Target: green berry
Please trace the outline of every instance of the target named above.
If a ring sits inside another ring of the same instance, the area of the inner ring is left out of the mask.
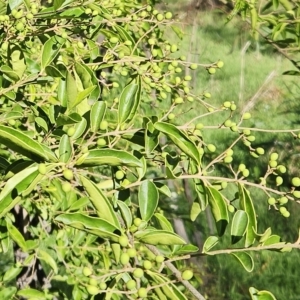
[[[66,193],[70,192],[72,188],[72,185],[68,182],[66,182],[62,184],[62,190]]]
[[[86,9],[85,10],[85,14],[91,14],[92,13],[92,9],[88,8]]]
[[[138,296],[141,298],[146,298],[147,297],[147,293],[148,293],[147,289],[142,287],[143,288],[139,288],[138,292]]]
[[[93,295],[97,295],[99,292],[98,288],[95,286],[89,285],[86,287],[88,294]]]
[[[172,13],[170,12],[166,12],[165,17],[167,19],[171,19],[172,17]]]
[[[259,147],[256,149],[257,154],[262,155],[266,152],[265,151],[263,148]]]
[[[177,51],[178,49],[177,45],[176,44],[172,44],[174,45],[171,45],[171,50],[170,48],[171,53],[173,53]]]
[[[137,254],[137,252],[135,248],[129,248],[126,253],[128,254],[130,258],[132,258],[136,256]]]
[[[189,69],[196,70],[198,66],[198,65],[194,63],[189,66],[191,68]]]
[[[216,68],[212,67],[209,67],[211,68],[207,68],[209,69],[207,70],[210,75],[211,73],[211,75],[216,73]]]
[[[246,139],[250,142],[256,141],[254,140],[256,139],[255,136],[251,135],[250,135],[246,137],[248,138]]]
[[[225,101],[223,104],[224,107],[226,108],[230,108],[231,104],[231,102],[229,101]]]
[[[103,138],[99,138],[97,141],[97,145],[100,147],[102,147],[106,145],[107,143],[105,139]]]
[[[133,273],[133,276],[136,278],[142,278],[144,276],[144,272],[143,269],[139,268],[136,268]]]
[[[70,181],[71,180],[74,178],[74,175],[72,171],[73,170],[67,169],[66,168],[63,172],[63,174],[64,178]]]
[[[145,260],[143,263],[143,265],[144,269],[148,270],[152,268],[152,262],[148,260]]]
[[[231,120],[227,120],[224,122],[224,126],[227,127],[231,127],[232,125],[232,121]]]
[[[128,281],[127,280],[126,286],[128,290],[132,290],[136,288],[136,281],[132,279]]]
[[[243,171],[242,172],[243,177],[248,177],[250,173],[248,169],[246,169]]]
[[[195,127],[196,129],[200,130],[205,126],[201,123],[197,123]]]
[[[193,276],[193,272],[190,270],[185,270],[182,274],[182,279],[185,280],[190,280]]]
[[[8,42],[3,42],[1,46],[1,49],[5,51],[7,50],[9,45]]]
[[[67,134],[69,137],[73,136],[75,132],[75,128],[74,127],[70,127],[67,132]]]
[[[231,111],[235,111],[237,108],[236,104],[232,103],[230,107]]]
[[[104,120],[100,122],[100,130],[107,130],[108,126],[108,122],[105,120]]]
[[[118,170],[115,174],[116,179],[118,180],[122,180],[123,179],[125,175],[123,171],[122,170]]]
[[[277,168],[278,171],[283,174],[286,173],[286,167],[282,165],[278,165]]]
[[[211,98],[211,94],[209,92],[205,92],[207,93],[204,93],[204,97],[207,98]]]
[[[118,241],[121,246],[123,247],[127,247],[129,243],[129,241],[127,237],[128,236],[123,235],[119,237],[119,241]]]
[[[120,261],[122,265],[127,265],[129,262],[130,258],[128,254],[126,253],[122,253],[120,257]]]
[[[270,156],[270,160],[272,161],[276,161],[278,158],[279,157],[278,153],[272,153]]]
[[[162,263],[165,259],[164,256],[160,255],[158,255],[155,257],[155,261],[158,263]]]
[[[171,120],[173,120],[175,118],[175,114],[171,113],[168,115],[168,119]]]
[[[284,205],[284,204],[288,203],[288,198],[284,196],[278,199],[278,200],[280,204],[280,205]]]
[[[174,103],[179,104],[183,103],[184,101],[182,97],[177,97],[174,101]]]
[[[232,213],[235,211],[235,207],[231,205],[228,206],[228,210],[231,214]]]
[[[80,41],[76,43],[78,44],[77,45],[79,49],[83,49],[84,47],[84,43]]]
[[[216,146],[212,144],[208,144],[207,147],[207,149],[211,152],[215,152],[216,150]]]
[[[247,120],[251,118],[251,114],[249,112],[245,112],[247,113],[244,113],[242,118],[243,120]]]
[[[283,213],[282,212],[282,216],[286,217],[286,218],[290,217],[290,212],[286,211]]]
[[[286,207],[283,207],[283,206],[279,208],[280,213],[283,214],[286,212],[287,212],[287,211]]]
[[[296,198],[300,198],[300,191],[296,191],[298,190],[294,191],[293,192],[293,196]]]
[[[270,197],[268,200],[268,204],[270,205],[274,205],[276,203],[276,199],[274,197]]]
[[[164,18],[165,17],[161,14],[157,14],[156,17],[158,21],[162,21]]]
[[[83,271],[83,275],[87,277],[88,277],[92,274],[92,270],[90,268],[86,267],[84,267],[82,273]]]
[[[244,129],[243,132],[243,134],[247,136],[251,135],[251,130],[249,129]]]
[[[224,163],[227,163],[228,164],[232,162],[233,161],[233,157],[229,156],[226,156],[224,159]]]
[[[18,22],[16,25],[16,29],[21,32],[25,29],[23,28],[25,28],[23,23],[22,22]]]
[[[135,218],[133,221],[134,225],[137,227],[139,227],[141,225],[142,221],[140,218]]]
[[[46,165],[42,163],[40,165],[39,163],[38,170],[41,175],[45,175],[47,172]]]
[[[224,62],[220,60],[220,61],[217,62],[217,66],[218,68],[222,68],[224,66]]]
[[[281,176],[277,176],[276,179],[276,186],[278,186],[282,185],[283,181],[283,178]]]
[[[300,178],[299,177],[296,177],[292,178],[292,185],[296,187],[299,187],[300,185]]]
[[[116,37],[111,37],[109,40],[110,43],[114,44],[118,43],[119,39]]]
[[[150,38],[148,41],[149,46],[150,45],[154,45],[155,43],[155,39]]]
[[[246,169],[246,165],[244,164],[240,164],[238,168],[238,170],[242,172]]]
[[[102,290],[106,290],[107,286],[108,285],[104,282],[101,282],[99,286],[100,289]]]
[[[273,160],[270,160],[269,162],[269,166],[272,168],[276,168],[277,164],[277,161]]]
[[[98,281],[94,278],[90,278],[89,283],[89,285],[96,286],[98,286]]]

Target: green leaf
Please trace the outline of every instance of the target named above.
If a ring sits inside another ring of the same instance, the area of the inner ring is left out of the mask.
[[[35,289],[29,288],[24,288],[26,289],[19,290],[17,293],[17,295],[26,299],[44,300],[48,299],[47,298],[44,293]]]
[[[8,288],[3,287],[2,289],[1,287],[0,294],[0,299],[13,299],[13,297],[17,291],[17,288],[15,287],[6,287]]]
[[[11,11],[12,10],[18,8],[23,2],[23,0],[9,0],[8,3]]]
[[[148,154],[152,153],[159,143],[158,136],[159,138],[159,132],[157,129],[156,131],[153,124],[150,120],[146,125],[144,140],[145,140],[145,150],[147,154]]]
[[[67,108],[69,109],[72,107],[77,97],[77,93],[78,94],[76,82],[73,76],[70,72],[68,72],[66,78],[66,90]]]
[[[131,120],[130,116],[135,114],[135,111],[139,104],[140,99],[139,94],[139,85],[135,83],[131,83],[125,87],[122,92],[120,96],[119,103],[118,112],[118,116],[119,124],[121,124]]]
[[[172,224],[168,221],[166,217],[160,213],[155,213],[154,216],[158,222],[161,229],[167,231],[174,232],[174,230]]]
[[[41,65],[44,70],[48,65],[52,64],[51,63],[55,58],[58,54],[61,48],[64,44],[66,40],[56,35],[55,35],[48,39],[43,46],[42,50],[42,54]]]
[[[202,211],[199,203],[195,201],[194,201],[192,205],[192,207],[190,213],[190,217],[191,221],[195,221],[198,216],[201,212]]]
[[[209,236],[206,240],[203,246],[203,253],[205,253],[209,254],[210,249],[211,249],[218,244],[219,240],[219,238],[215,236]]]
[[[232,255],[240,262],[247,272],[252,272],[253,268],[254,268],[254,264],[253,259],[247,252],[238,252],[234,253],[231,253],[231,255]]]
[[[155,185],[152,181],[146,180],[144,181],[143,181],[139,188],[138,197],[139,204],[139,208],[141,216],[144,221],[149,221],[157,208],[159,196],[157,189]]]
[[[266,246],[280,243],[281,241],[281,239],[279,235],[271,235],[265,239],[262,244],[264,246]],[[285,244],[284,242],[283,244]]]
[[[232,244],[234,244],[238,242],[244,235],[246,231],[248,224],[248,216],[246,212],[242,210],[237,210],[233,218],[231,226],[231,236]]]
[[[40,260],[42,260],[52,268],[55,274],[59,273],[58,272],[58,268],[56,263],[52,256],[47,252],[43,250],[39,249],[37,255]]]
[[[111,202],[93,182],[86,178],[80,175],[80,179],[83,185],[90,197],[90,199],[97,212],[98,216],[103,219],[115,226],[116,228],[121,229],[121,227],[117,217],[117,215],[113,209],[112,203]]]
[[[131,211],[125,202],[119,200],[118,199],[117,204],[121,212],[123,218],[125,222],[127,228],[129,228],[132,224],[132,215]]]
[[[45,153],[44,148],[40,144],[29,137],[23,133],[15,129],[6,126],[0,125],[0,143],[5,145],[10,149],[31,159],[36,161],[47,160],[48,156]]]
[[[72,140],[76,140],[81,137],[84,132],[85,132],[87,125],[87,121],[83,116],[82,120],[75,124],[74,128],[75,130],[74,134],[69,138]]]
[[[0,194],[0,218],[4,216],[8,212],[17,204],[23,199],[19,196],[23,191],[27,189],[35,178],[39,174],[37,165],[26,169],[18,173],[12,177],[7,181]]]
[[[22,49],[17,45],[13,45],[11,44],[9,48],[8,54],[9,62],[10,66],[14,72],[18,75],[19,78],[23,78],[22,77],[26,69],[26,64],[24,55]]]
[[[120,229],[103,219],[89,216],[83,214],[77,213],[65,213],[67,214],[62,214],[56,217],[55,220],[71,227],[86,231],[102,238],[108,238],[113,240],[117,242],[120,236],[114,233],[114,232]]]
[[[187,244],[189,245],[178,246],[178,249],[175,249],[177,250],[172,253],[175,255],[184,255],[196,252],[200,251],[199,250],[199,248],[191,244]]]
[[[168,299],[177,300],[187,300],[187,299],[184,294],[180,291],[178,287],[172,283],[168,277],[165,277],[158,273],[154,272],[148,270],[147,273],[152,279],[153,280],[155,284],[153,285],[159,285],[162,290],[163,294],[163,295],[167,296]]]
[[[212,213],[214,217],[216,224],[218,235],[221,236],[224,234],[226,227],[227,226],[229,222],[229,218],[228,214],[227,205],[222,195],[215,189],[211,187],[207,187],[208,193],[208,200],[211,207]]]
[[[72,153],[72,147],[69,136],[65,134],[64,134],[61,139],[60,141],[59,148],[59,161],[62,162],[67,163],[71,159]]]
[[[103,165],[118,166],[141,167],[142,167],[142,162],[135,157],[131,154],[125,151],[112,149],[96,149],[98,150],[93,150],[89,151],[89,154],[80,165],[80,167],[97,166]]]
[[[106,102],[102,101],[98,101],[94,103],[91,109],[90,116],[90,128],[93,133],[98,131],[100,126],[100,124],[103,119],[104,118],[107,106]]]
[[[270,292],[265,290],[259,291],[253,287],[250,287],[249,290],[250,295],[252,300],[276,300],[275,296]]]
[[[10,267],[5,273],[3,277],[3,282],[10,281],[13,279],[15,279],[21,272],[23,268],[17,267]]]
[[[96,85],[92,85],[94,86],[91,86],[78,93],[75,100],[70,107],[71,109],[77,106],[78,105],[89,96],[96,87]]]
[[[200,156],[199,152],[196,146],[188,137],[184,132],[180,130],[174,125],[167,123],[161,122],[157,122],[153,125],[157,130],[165,134],[172,140],[174,144],[180,148],[183,152],[191,158],[199,165],[201,164]]]
[[[246,232],[245,247],[247,247],[251,246],[254,242],[256,238],[257,226],[257,222],[256,215],[253,203],[249,193],[243,186],[239,184],[239,185],[240,207],[246,212],[248,216],[248,220],[249,220]]]
[[[26,244],[25,240],[23,236],[17,228],[13,225],[9,223],[7,223],[7,228],[9,235],[10,236],[12,240],[14,240],[19,247],[25,252],[26,252]]]
[[[10,81],[15,82],[19,80],[20,79],[17,73],[8,66],[4,65],[2,67],[1,65],[0,71],[4,74],[6,75],[5,78]]]
[[[154,245],[183,245],[187,243],[178,235],[172,232],[164,230],[159,230],[155,229],[157,230],[151,231],[139,232],[138,237],[139,240],[145,243],[151,244]]]

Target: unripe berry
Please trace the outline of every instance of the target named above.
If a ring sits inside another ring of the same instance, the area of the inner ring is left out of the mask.
[[[123,179],[125,175],[123,171],[122,170],[118,170],[115,174],[116,179],[118,180],[122,180]]]
[[[287,211],[286,207],[283,207],[283,206],[279,208],[280,213],[283,214],[286,212],[287,212]]]
[[[232,121],[229,119],[225,121],[224,124],[225,127],[231,127],[232,125]]]
[[[46,166],[45,164],[41,163],[40,165],[39,163],[38,170],[41,175],[45,175],[47,173]]]
[[[123,247],[127,247],[129,243],[129,241],[127,237],[128,236],[123,235],[119,237],[119,241],[118,241],[121,246]]]
[[[161,14],[157,14],[156,17],[158,21],[162,21],[164,18],[165,17]]]
[[[270,197],[268,200],[268,204],[270,205],[274,205],[276,203],[276,199],[274,197]]]
[[[228,164],[232,162],[233,160],[232,156],[226,156],[224,159],[224,163],[227,163]]]
[[[189,69],[196,70],[198,66],[196,66],[198,65],[194,63],[190,65],[189,67],[191,68]]]
[[[72,185],[68,182],[66,182],[62,184],[62,190],[66,193],[70,192],[72,188]]]
[[[86,287],[88,294],[93,295],[97,295],[99,292],[98,288],[95,286],[89,285]]]
[[[155,261],[158,263],[162,263],[165,259],[164,256],[160,255],[158,255],[155,257]]]
[[[171,112],[168,116],[169,121],[170,120],[173,120],[175,117],[176,116],[172,113]]]
[[[136,278],[142,278],[144,275],[144,271],[140,268],[136,268],[133,273],[133,276]]]
[[[237,108],[236,104],[232,103],[230,107],[231,111],[235,111]]]
[[[73,174],[72,170],[68,169],[66,169],[63,171],[63,175],[65,178],[66,179],[70,181],[71,180],[74,178],[74,174]]]
[[[257,154],[262,155],[266,152],[265,151],[263,148],[259,147],[256,149]]]
[[[104,282],[101,282],[99,286],[100,289],[102,290],[106,290],[107,286],[108,285]]]
[[[92,274],[92,270],[90,268],[86,267],[84,267],[82,273],[83,271],[83,275],[87,277],[91,275]]]
[[[116,37],[111,37],[109,40],[110,43],[114,44],[118,43],[119,39]]]
[[[195,127],[196,129],[200,130],[205,126],[201,123],[197,123]]]
[[[224,62],[222,61],[218,61],[217,63],[217,67],[220,68],[222,68],[224,66]]]
[[[211,98],[211,93],[207,92],[205,94],[204,92],[204,97],[207,98]]]
[[[207,149],[211,152],[215,152],[216,150],[216,146],[212,144],[208,144],[207,147]]]
[[[146,259],[143,263],[143,265],[144,269],[148,270],[152,268],[152,264],[151,261],[147,260]]]
[[[269,162],[269,166],[272,168],[276,168],[277,164],[277,161],[273,160],[270,160]]]
[[[136,281],[132,279],[128,281],[127,280],[126,286],[128,290],[132,290],[136,288]]]
[[[107,143],[105,139],[103,138],[99,138],[97,141],[97,145],[100,147],[102,147],[106,145]]]
[[[270,160],[275,161],[277,160],[279,156],[278,153],[272,153],[270,156]]]
[[[138,292],[138,296],[141,298],[146,298],[147,297],[147,293],[148,293],[147,289],[142,287],[143,288],[139,288]]]
[[[300,198],[300,191],[296,191],[298,190],[294,191],[293,192],[293,196],[296,198]]]
[[[172,52],[170,53],[173,53],[177,51],[178,49],[177,45],[175,44],[174,43],[171,47],[170,51]]]
[[[284,205],[284,204],[288,203],[288,198],[284,196],[278,199],[278,200],[280,204],[280,205]]]
[[[282,165],[278,165],[277,168],[278,171],[283,174],[286,173],[286,167]]]
[[[283,178],[281,176],[277,176],[276,179],[276,186],[280,186],[283,182]]]
[[[239,170],[239,171],[243,172],[246,168],[246,165],[244,164],[240,164],[238,168]]]
[[[242,173],[243,177],[248,177],[250,173],[248,169],[245,169]]]
[[[182,274],[182,279],[185,280],[190,280],[193,276],[193,272],[190,270],[185,270]]]
[[[83,49],[84,47],[84,43],[80,41],[76,43],[78,44],[77,45],[79,49]]]
[[[108,122],[106,120],[102,120],[104,121],[101,121],[100,126],[100,130],[106,130],[108,127]]]
[[[224,107],[229,108],[231,106],[231,102],[229,101],[225,101],[223,104]]]
[[[135,218],[133,221],[134,225],[137,227],[139,227],[141,225],[142,221],[140,218]]]
[[[233,213],[235,210],[234,206],[230,205],[228,205],[228,211],[231,213]]]
[[[67,134],[69,137],[73,136],[75,132],[75,128],[74,127],[70,127],[67,132]]]
[[[172,17],[172,13],[171,12],[167,12],[165,15],[166,20],[167,19],[171,19]]]
[[[296,187],[299,187],[300,185],[300,178],[299,177],[296,177],[292,178],[292,185]]]
[[[251,114],[249,112],[245,112],[247,113],[244,113],[242,118],[243,120],[247,120],[251,118]]]
[[[137,252],[135,248],[129,248],[126,253],[128,254],[130,258],[132,258],[136,256],[137,254]]]
[[[122,253],[120,257],[120,261],[122,265],[127,265],[129,262],[130,258],[128,254],[126,253]]]
[[[208,73],[211,74],[211,75],[216,73],[216,68],[212,67],[208,68]]]

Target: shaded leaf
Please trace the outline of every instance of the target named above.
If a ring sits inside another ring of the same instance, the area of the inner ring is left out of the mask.
[[[247,272],[252,272],[253,268],[254,268],[254,264],[253,259],[247,252],[238,252],[234,253],[231,253],[242,265]]]
[[[145,243],[151,244],[154,245],[183,245],[187,243],[178,235],[172,232],[163,230],[153,230],[155,231],[151,231],[139,232],[138,237],[138,239]]]
[[[43,46],[42,51],[42,57],[41,64],[43,69],[45,69],[55,58],[58,54],[61,48],[65,42],[66,40],[56,35],[55,35],[48,39]]]
[[[72,147],[69,136],[65,134],[61,138],[59,146],[59,161],[66,163],[69,162],[70,159],[72,155]]]
[[[203,253],[208,253],[210,250],[211,249],[218,244],[219,240],[219,238],[215,236],[209,236],[206,240],[203,246]]]
[[[242,210],[237,210],[234,215],[231,226],[231,236],[232,244],[237,243],[244,235],[246,231],[248,224],[248,216],[246,212]]]
[[[100,124],[103,119],[105,115],[106,109],[107,107],[106,102],[102,101],[98,101],[94,103],[91,109],[90,116],[90,126],[91,132],[96,132],[99,130]]]

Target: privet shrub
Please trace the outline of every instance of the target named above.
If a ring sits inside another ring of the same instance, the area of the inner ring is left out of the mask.
[[[206,68],[209,77],[223,67],[223,61],[199,65],[177,56],[178,45],[165,39],[173,31],[180,36],[181,32],[175,25],[170,12],[159,12],[151,6],[143,5],[134,0],[73,1],[56,0],[47,3],[27,0],[0,1],[1,42],[0,87],[1,114],[0,135],[0,161],[1,181],[0,204],[0,248],[1,252],[0,287],[0,299],[204,299],[192,269],[183,262],[193,254],[215,255],[222,253],[230,254],[229,259],[237,259],[248,272],[254,268],[250,250],[276,249],[282,251],[298,247],[297,243],[287,245],[268,228],[263,232],[257,232],[257,217],[248,186],[265,191],[265,207],[278,211],[278,217],[289,217],[288,202],[300,197],[299,178],[293,179],[291,190],[281,190],[282,174],[287,172],[275,152],[271,154],[253,146],[254,136],[246,123],[251,116],[250,112],[237,113],[235,102],[227,101],[216,108],[209,103],[210,91],[195,95],[189,84],[191,77],[183,72],[188,69]],[[167,182],[187,180],[194,196],[190,219],[195,220],[210,205],[216,228],[216,235],[207,237],[202,250],[188,243],[174,231],[172,223],[160,208],[160,199],[169,199],[173,192]],[[258,158],[262,155],[270,155],[269,165],[259,183],[248,180],[249,171],[246,165],[234,159],[234,146],[238,143],[245,143],[245,154]],[[222,152],[218,147],[218,142],[202,138],[202,132],[212,128],[233,136],[233,142]],[[225,117],[221,124],[201,124],[198,119],[218,113]],[[249,289],[253,298],[275,299],[268,291],[258,291],[253,287]],[[185,122],[180,117],[189,107],[200,111],[196,117]],[[217,243],[225,233],[231,237],[226,249],[219,249]],[[219,164],[228,168],[228,176],[221,177],[214,173]]]

